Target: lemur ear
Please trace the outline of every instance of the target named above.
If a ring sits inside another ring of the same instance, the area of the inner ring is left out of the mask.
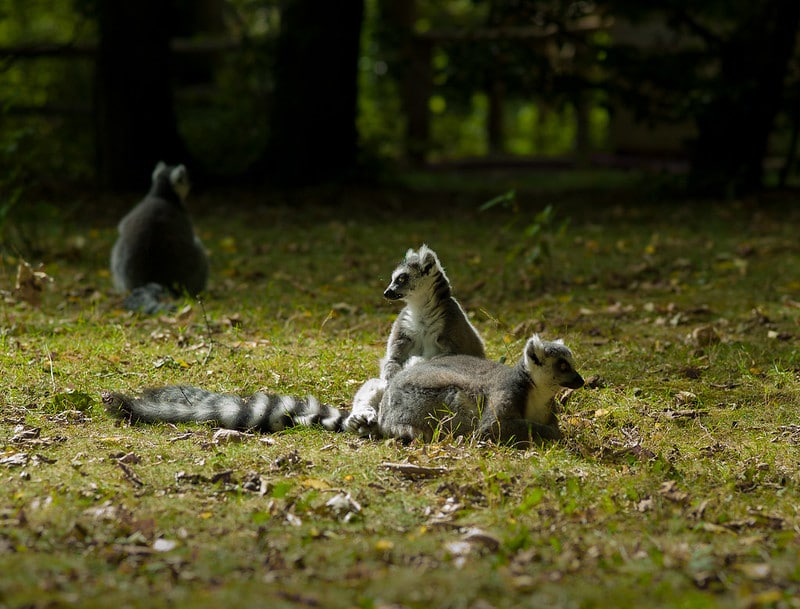
[[[534,334],[528,341],[526,345],[526,355],[533,365],[542,366],[545,354],[544,352],[545,348],[543,343],[538,335]]]
[[[422,274],[427,276],[436,265],[438,261],[436,254],[425,245],[424,245],[419,249],[420,262],[422,269]]]
[[[171,183],[175,184],[185,179],[187,175],[187,171],[184,165],[182,164],[176,167],[171,171],[170,175]]]
[[[152,180],[156,180],[159,174],[166,166],[166,165],[163,161],[159,161],[156,166],[152,174]]]

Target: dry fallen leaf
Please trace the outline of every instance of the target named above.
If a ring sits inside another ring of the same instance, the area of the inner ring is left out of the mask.
[[[736,569],[750,579],[755,580],[765,580],[769,578],[772,572],[771,564],[765,563],[740,563],[735,565]]]
[[[705,411],[688,409],[667,409],[660,412],[656,413],[656,417],[660,419],[666,420],[689,419],[699,418],[707,414]]]
[[[155,552],[167,552],[173,550],[178,545],[176,541],[159,538],[154,541],[152,548]]]
[[[445,548],[447,552],[453,560],[453,563],[456,568],[462,568],[466,562],[466,558],[472,550],[472,547],[470,543],[465,541],[452,541],[445,544]]]
[[[123,520],[122,508],[109,500],[100,505],[88,508],[83,513],[96,519],[108,521],[119,520]]]
[[[460,540],[447,542],[444,547],[451,558],[456,568],[462,568],[466,562],[467,556],[474,551],[483,549],[491,553],[496,552],[500,546],[500,540],[479,528],[470,528],[465,531]]]
[[[0,466],[13,467],[19,467],[24,466],[28,463],[29,459],[29,455],[26,453],[14,453],[0,458]]]
[[[204,484],[232,484],[235,482],[232,470],[225,470],[216,473],[209,477],[201,474],[190,474],[184,471],[179,471],[174,476],[176,483],[186,483],[195,485]]]
[[[41,264],[35,269],[27,262],[21,259],[18,266],[14,295],[19,299],[35,307],[40,306],[41,298],[45,283],[54,281],[53,279],[40,269],[43,268]]]
[[[306,488],[318,490],[330,490],[330,484],[326,481],[322,479],[312,478],[307,478],[301,481],[301,485]]]
[[[454,518],[454,514],[464,508],[464,505],[458,502],[455,497],[448,497],[438,508],[428,507],[424,510],[425,515],[429,517],[428,524],[439,524],[450,521]]]
[[[302,520],[293,513],[287,512],[285,515],[286,522],[292,526],[297,527],[302,526]]]
[[[342,522],[349,522],[353,517],[361,512],[361,506],[357,501],[353,499],[350,493],[339,493],[326,502],[325,506]]]
[[[692,346],[701,347],[706,347],[720,342],[721,340],[719,335],[713,327],[709,325],[705,325],[693,329],[691,333],[686,338],[686,342]]]
[[[138,464],[141,462],[141,458],[133,452],[129,452],[118,457],[117,459],[120,463],[131,464]]]
[[[684,405],[688,406],[692,405],[696,405],[699,401],[697,395],[691,392],[687,391],[679,391],[675,396],[675,400],[678,405]]]
[[[256,472],[251,472],[242,482],[241,486],[243,490],[253,492],[263,496],[269,491],[269,486],[266,480]]]
[[[123,473],[123,477],[136,487],[143,487],[144,483],[136,474],[131,468],[122,461],[118,459],[117,465]]]
[[[271,463],[270,468],[273,471],[297,469],[304,467],[310,467],[312,464],[308,461],[303,460],[298,451],[296,449],[279,456]]]
[[[10,440],[11,443],[24,443],[39,439],[41,431],[41,428],[27,428],[23,425],[19,425],[14,428],[14,435]]]
[[[495,552],[499,549],[501,544],[500,540],[496,537],[479,528],[476,527],[467,529],[464,533],[463,540],[475,546],[479,546],[491,552]]]
[[[670,480],[663,483],[657,492],[665,498],[670,501],[681,504],[686,503],[689,497],[688,493],[681,491],[677,488],[677,482],[673,480]]]
[[[242,443],[245,439],[253,437],[253,435],[235,430],[220,428],[213,434],[211,442],[214,444],[237,443]]]

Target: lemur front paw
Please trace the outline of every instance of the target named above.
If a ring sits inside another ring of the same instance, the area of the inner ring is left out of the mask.
[[[357,434],[361,436],[366,436],[373,435],[377,432],[378,420],[378,415],[376,410],[370,407],[368,407],[356,412],[351,413],[343,422],[343,426],[346,430]]]

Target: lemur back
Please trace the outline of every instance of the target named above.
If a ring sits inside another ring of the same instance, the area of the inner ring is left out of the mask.
[[[352,412],[345,423],[346,428],[360,434],[370,433],[377,419],[377,412],[386,384],[407,365],[443,355],[463,354],[483,358],[485,354],[483,341],[457,300],[453,297],[451,285],[435,252],[424,244],[418,250],[408,249],[404,259],[393,271],[391,280],[384,292],[384,297],[391,301],[403,300],[405,304],[392,326],[387,342],[386,355],[381,361],[380,378],[368,379],[354,396]]]
[[[583,385],[583,379],[575,370],[571,351],[559,341],[543,341],[535,334],[527,343],[522,357],[514,368],[471,355],[443,356],[405,368],[390,381],[381,401],[375,435],[409,441],[417,438],[430,442],[437,432],[456,435],[472,435],[500,442],[524,445],[532,439],[555,439],[560,437],[553,398],[561,387],[577,388]],[[143,390],[137,398],[110,391],[103,392],[102,400],[110,415],[135,422],[212,422],[225,428],[273,432],[296,426],[320,426],[329,431],[345,431],[344,413],[311,397],[301,398],[260,393],[244,398],[229,394],[214,393],[194,387],[170,386]]]
[[[525,444],[534,439],[556,439],[560,437],[556,413],[554,397],[562,387],[577,388],[583,386],[584,380],[575,369],[572,353],[561,341],[543,341],[536,334],[527,341],[523,355],[517,364],[511,367],[486,359],[463,355],[440,357],[408,367],[395,376],[386,388],[379,408],[377,430],[380,435],[407,440],[419,438],[429,442],[437,432],[456,435],[472,435],[504,443]]]
[[[153,172],[151,190],[118,224],[119,236],[111,251],[110,266],[115,287],[121,291],[141,290],[150,284],[163,287],[175,293],[186,291],[195,296],[205,289],[208,276],[208,260],[202,244],[195,234],[185,203],[190,186],[186,169],[183,165],[169,166],[160,161]]]

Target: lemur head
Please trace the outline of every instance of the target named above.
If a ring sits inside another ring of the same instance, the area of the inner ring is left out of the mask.
[[[408,300],[414,294],[433,289],[437,282],[443,280],[445,284],[449,286],[449,282],[435,252],[423,244],[418,251],[411,249],[407,251],[405,258],[396,268],[393,272],[391,281],[384,293],[384,297],[389,300]]]
[[[576,389],[584,386],[584,380],[575,369],[574,359],[571,351],[561,340],[545,341],[540,338],[537,333],[527,341],[524,353],[524,359],[525,367],[532,379],[535,386],[550,389],[554,396],[561,387]]]
[[[161,160],[156,166],[152,175],[152,184],[151,193],[161,196],[166,196],[173,192],[181,202],[185,201],[190,189],[190,183],[187,171],[185,166],[181,164],[176,166],[168,166]]]

